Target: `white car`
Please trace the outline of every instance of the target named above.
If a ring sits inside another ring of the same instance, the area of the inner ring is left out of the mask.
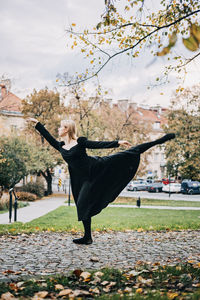
[[[171,184],[163,185],[162,191],[165,192],[170,193],[168,192],[173,193],[179,193],[181,190],[181,184],[177,183],[169,183]]]

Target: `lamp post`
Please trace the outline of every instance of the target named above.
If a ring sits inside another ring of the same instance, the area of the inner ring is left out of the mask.
[[[141,204],[141,200],[140,197],[139,197],[136,203],[138,208],[140,208]]]
[[[169,177],[169,199],[171,195],[170,190],[170,173],[168,179]]]
[[[14,206],[14,220],[16,223],[17,219],[17,214],[18,202],[17,201],[18,199],[15,193],[14,189],[13,188],[13,193],[15,197]]]
[[[71,181],[69,176],[69,183],[68,196],[68,206],[70,206],[70,199],[71,193],[70,189]]]
[[[12,215],[12,205],[13,207],[12,200],[12,195],[13,193],[15,198],[14,205],[14,220],[16,223],[17,219],[17,213],[18,203],[17,201],[18,199],[15,193],[14,188],[11,188],[9,191],[10,198],[9,201],[9,223],[11,223]]]
[[[9,223],[11,223],[12,215],[12,193],[13,189],[12,187],[9,191],[9,197],[10,195],[9,204]]]

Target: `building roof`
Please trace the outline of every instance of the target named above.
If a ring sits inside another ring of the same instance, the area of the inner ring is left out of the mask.
[[[163,107],[160,112],[156,110],[152,109],[144,109],[140,107],[138,107],[136,111],[137,115],[138,113],[138,118],[143,120],[146,121],[154,122],[158,122],[162,124],[166,124],[167,122],[167,120],[165,114],[167,111],[167,109],[163,109]]]
[[[4,98],[0,101],[0,111],[14,112],[18,112],[21,113],[22,109],[22,100],[18,97],[12,93],[10,92],[8,92]]]

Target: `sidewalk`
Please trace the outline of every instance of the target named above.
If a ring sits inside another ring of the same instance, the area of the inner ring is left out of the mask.
[[[68,207],[68,203],[63,203],[67,200],[67,196],[64,194],[60,194],[60,197],[54,197],[54,196],[41,200],[40,200],[33,202],[29,202],[30,205],[26,207],[18,209],[17,212],[17,221],[20,222],[24,223],[29,222],[46,214],[49,212],[54,210],[59,207],[63,205]],[[141,205],[141,208],[153,209],[174,210],[200,210],[200,207],[182,207],[160,206],[149,206]],[[9,213],[7,212],[3,214],[0,214],[0,224],[9,224]],[[111,207],[113,208],[117,207],[126,208],[134,208],[138,207],[135,205],[111,204],[107,207]],[[14,220],[14,212],[13,210],[12,219],[12,224]],[[74,202],[73,204],[72,202],[71,206],[75,206]]]
[[[38,200],[34,202],[29,202],[30,205],[26,207],[18,209],[17,212],[17,220],[18,222],[22,222],[24,223],[29,222],[44,215],[53,210],[54,210],[62,205],[63,205],[66,200],[66,195],[62,194],[61,193],[60,197],[55,197],[47,198],[42,200]],[[3,214],[0,214],[0,224],[10,224],[9,221],[9,213],[7,212]],[[12,224],[14,220],[14,209],[12,212]]]

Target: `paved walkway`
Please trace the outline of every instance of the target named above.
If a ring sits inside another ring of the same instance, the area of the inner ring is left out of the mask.
[[[42,275],[48,275],[58,273],[66,273],[70,270],[80,269],[84,270],[89,269],[97,269],[105,267],[121,268],[126,269],[130,268],[134,269],[135,264],[140,261],[153,263],[158,262],[162,264],[169,265],[186,262],[189,260],[196,262],[200,262],[200,231],[195,231],[189,230],[185,231],[159,232],[140,232],[127,230],[126,232],[94,232],[93,235],[94,242],[90,246],[73,244],[72,239],[81,235],[79,234],[73,235],[69,233],[51,232],[46,232],[34,234],[22,234],[15,236],[0,236],[0,281],[13,280],[20,280],[27,276]]]
[[[21,208],[17,210],[17,221],[24,223],[31,221],[44,215],[53,210],[54,210],[62,205],[63,205],[66,200],[66,196],[61,194],[60,197],[50,197],[40,200],[33,202],[29,202],[30,205],[26,207]],[[0,214],[0,224],[9,224],[9,213],[7,212],[8,213]],[[14,217],[14,212],[13,210],[12,221],[13,223]]]
[[[26,207],[18,209],[17,212],[17,221],[24,223],[29,222],[44,215],[53,210],[54,210],[60,206],[63,205],[67,206],[69,204],[65,203],[63,203],[67,200],[67,196],[64,194],[60,194],[60,197],[54,197],[54,196],[33,202],[29,202],[30,205]],[[153,209],[172,210],[200,210],[200,207],[182,207],[160,206],[153,206],[141,205],[141,208]],[[9,213],[7,212],[8,213],[0,214],[0,224],[9,224]],[[108,206],[111,207],[131,208],[135,208],[138,206],[134,205],[112,204]],[[14,217],[14,212],[13,210],[12,221],[13,223]],[[70,206],[74,206],[73,202]]]
[[[75,234],[64,232],[43,232],[30,234],[10,235],[6,235],[0,236],[0,281],[22,280],[28,276],[43,275],[48,275],[58,273],[66,273],[70,270],[79,269],[97,269],[105,267],[124,268],[133,268],[138,261],[166,264],[170,264],[182,263],[192,259],[195,262],[200,262],[200,230],[175,231],[145,232],[127,230],[124,232],[93,232],[94,243],[91,245],[75,245],[71,239],[82,236],[80,232]],[[31,203],[29,207],[22,208],[18,210],[18,221],[27,222],[39,217],[64,204],[66,197],[64,194],[59,197],[53,197]],[[0,224],[8,223],[8,213],[0,215]],[[162,207],[157,209],[177,209],[173,207]],[[136,207],[124,205],[122,207]],[[153,210],[155,207],[149,206]],[[186,209],[180,207],[178,209]],[[114,206],[119,208],[119,205]]]

